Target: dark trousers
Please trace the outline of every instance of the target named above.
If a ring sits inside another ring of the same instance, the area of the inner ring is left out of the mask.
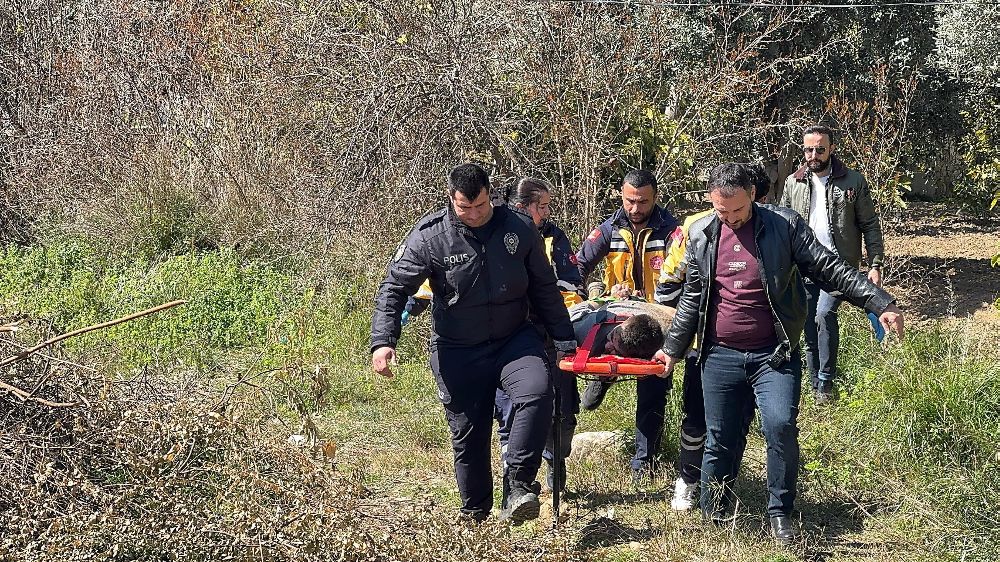
[[[507,478],[529,484],[535,481],[552,416],[552,402],[548,367],[542,341],[535,329],[527,324],[505,340],[474,347],[451,347],[438,343],[431,345],[431,364],[451,434],[456,477],[462,501],[462,511],[474,515],[488,515],[493,503],[493,485],[491,461],[491,440],[496,389],[501,388],[511,400],[508,446],[506,454]]]
[[[701,367],[697,362],[695,357],[689,357],[685,360],[684,375],[682,383],[682,407],[683,415],[680,427],[680,443],[677,469],[680,476],[686,483],[692,484],[700,480],[701,466],[703,457],[706,432],[704,400],[703,396]]]
[[[572,439],[578,423],[577,415],[580,407],[580,399],[575,375],[555,368],[552,378],[554,384],[558,386],[558,396],[561,408],[562,422],[558,424],[554,416],[552,425],[543,454],[543,458],[550,462],[554,459],[554,435],[556,431],[560,431],[560,445],[563,460],[568,457],[572,449]],[[506,464],[506,452],[508,445],[510,429],[512,401],[503,390],[497,388],[495,400],[495,416],[498,426],[498,435],[500,443],[502,459]],[[547,350],[551,365],[556,365],[555,350]]]
[[[813,388],[818,388],[818,381],[831,381],[836,377],[839,341],[839,323],[837,310],[841,300],[822,291],[815,283],[805,282],[807,293],[807,314],[804,332],[806,365],[810,374]]]
[[[736,478],[745,448],[754,404],[759,409],[762,428],[767,447],[768,516],[789,515],[793,508],[798,473],[799,453],[797,418],[801,387],[801,358],[793,353],[790,360],[775,368],[767,364],[773,349],[741,351],[710,343],[704,351],[702,373],[707,434],[702,470],[702,486],[701,505],[703,513],[708,517],[718,516],[727,512],[732,501],[732,485]]]
[[[636,451],[631,463],[632,470],[638,470],[651,466],[659,450],[662,439],[664,422],[664,416],[668,393],[672,383],[672,379],[653,376],[638,379],[636,386]]]

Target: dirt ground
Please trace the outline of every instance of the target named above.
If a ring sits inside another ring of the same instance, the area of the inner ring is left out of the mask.
[[[884,224],[886,249],[885,288],[899,298],[901,307],[916,322],[938,319],[965,319],[970,317],[987,332],[1000,333],[1000,311],[990,305],[1000,297],[1000,268],[991,268],[991,257],[1000,252],[1000,211],[988,216],[976,217],[950,209],[946,204],[913,202],[903,214],[903,221]]]

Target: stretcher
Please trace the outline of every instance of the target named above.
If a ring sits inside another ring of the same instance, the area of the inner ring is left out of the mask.
[[[613,319],[595,324],[589,331],[584,341],[573,354],[567,356],[559,361],[559,368],[565,372],[572,373],[578,378],[589,380],[601,379],[634,380],[645,377],[662,375],[665,371],[665,364],[656,361],[625,357],[609,354],[591,355],[599,331],[605,326],[621,324],[626,318],[617,316]],[[557,429],[553,434],[553,449],[557,452],[553,457],[553,485],[552,489],[553,527],[559,527],[560,495],[562,487],[562,463],[561,430]],[[555,396],[555,405],[554,420],[556,428],[562,428],[561,402],[558,383],[554,386]]]
[[[559,361],[559,369],[575,374],[579,378],[591,379],[598,378],[613,378],[617,380],[659,375],[665,373],[665,365],[657,361],[633,358],[607,354],[597,355],[591,355],[599,331],[605,326],[615,326],[621,324],[626,318],[616,317],[614,319],[595,324],[589,331],[586,337],[575,353],[567,356]]]

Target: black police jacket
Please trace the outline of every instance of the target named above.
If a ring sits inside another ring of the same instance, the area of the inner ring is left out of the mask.
[[[790,209],[753,203],[753,218],[759,257],[759,269],[775,322],[774,326],[779,342],[777,354],[787,360],[798,346],[807,316],[806,294],[801,275],[811,279],[827,292],[839,292],[841,297],[855,305],[880,315],[895,299],[869,281],[867,277],[819,243],[813,232],[799,215]],[[714,281],[718,242],[722,223],[716,214],[712,213],[692,224],[689,230],[686,254],[688,265],[684,287],[673,322],[665,340],[664,352],[671,357],[681,358],[696,334],[703,341],[712,285]],[[699,361],[706,346],[699,347]]]
[[[433,340],[449,345],[470,346],[505,339],[527,323],[529,307],[538,318],[561,350],[575,350],[574,332],[550,263],[537,230],[529,218],[501,206],[495,207],[490,221],[480,230],[481,240],[454,213],[449,206],[420,220],[397,250],[388,267],[387,274],[379,289],[372,321],[371,351],[383,346],[395,346],[400,335],[400,317],[409,296],[414,294],[425,279],[429,280],[433,295]]]

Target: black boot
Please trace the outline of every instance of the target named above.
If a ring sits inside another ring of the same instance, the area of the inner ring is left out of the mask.
[[[793,544],[797,537],[795,526],[791,517],[786,515],[770,516],[770,523],[773,537],[779,545],[786,546]]]
[[[815,389],[814,397],[815,399],[815,403],[819,405],[829,404],[835,400],[835,395],[832,381],[828,380],[819,380]]]
[[[504,491],[499,518],[502,521],[509,521],[514,525],[518,525],[526,521],[539,517],[540,505],[539,497],[540,491],[540,485],[537,481],[530,484],[513,479],[505,475],[505,482]]]
[[[599,380],[593,380],[588,383],[581,398],[581,405],[585,410],[592,411],[597,409],[603,401],[612,383]]]
[[[549,490],[555,490],[555,471],[553,462],[546,461],[546,485]],[[565,459],[560,465],[560,472],[559,485],[560,483],[559,491],[565,491],[566,485],[567,472],[565,463]]]

